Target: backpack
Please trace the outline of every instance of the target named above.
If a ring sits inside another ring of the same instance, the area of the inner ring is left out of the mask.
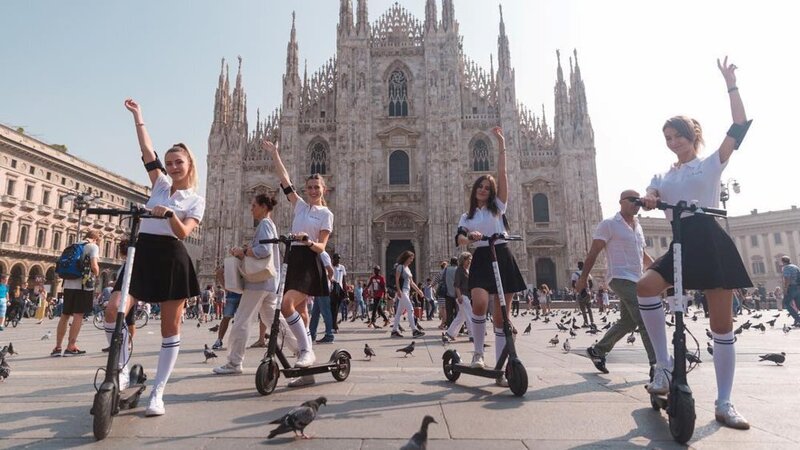
[[[440,280],[437,287],[436,293],[436,297],[439,298],[445,298],[447,295],[447,287],[446,283],[445,274],[446,269],[443,269],[440,276]]]
[[[72,280],[82,278],[88,266],[88,256],[85,251],[86,242],[73,244],[64,249],[57,261],[55,272],[63,279]]]

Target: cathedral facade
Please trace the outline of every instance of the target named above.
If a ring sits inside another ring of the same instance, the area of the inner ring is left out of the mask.
[[[266,193],[282,197],[272,217],[282,233],[291,225],[291,209],[280,191],[271,160],[258,147],[262,138],[278,139],[282,158],[299,192],[312,172],[326,175],[328,204],[335,216],[329,251],[339,253],[350,274],[365,277],[375,263],[387,268],[404,249],[416,252],[414,275],[420,281],[438,271],[439,262],[457,254],[454,237],[461,214],[467,210],[471,185],[480,174],[496,172],[497,144],[488,130],[501,125],[506,138],[510,198],[507,213],[511,233],[524,236],[524,241],[510,244],[528,285],[546,283],[552,288],[568,286],[570,274],[589,249],[593,227],[602,219],[598,196],[594,138],[576,52],[569,60],[569,76],[565,78],[557,52],[554,126],[516,101],[516,81],[501,9],[500,16],[496,67],[481,68],[464,54],[452,0],[442,0],[440,17],[435,0],[427,0],[424,20],[418,20],[397,3],[372,24],[368,23],[367,0],[358,0],[355,12],[351,0],[341,0],[336,55],[310,76],[305,68],[301,74],[298,40],[293,17],[287,50],[281,107],[250,129],[246,117],[246,95],[242,83],[241,60],[232,93],[224,60],[215,99],[214,119],[209,136],[207,196],[201,278],[208,281],[229,247],[246,242],[254,232],[248,204],[255,193]]]

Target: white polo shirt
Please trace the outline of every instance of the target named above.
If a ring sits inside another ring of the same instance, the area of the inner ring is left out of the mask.
[[[654,175],[648,190],[655,189],[658,193],[661,201],[671,204],[675,204],[682,200],[689,202],[697,201],[698,206],[718,208],[721,188],[720,183],[721,175],[727,164],[720,163],[719,150],[704,158],[698,157],[677,167],[673,167],[665,173]],[[672,221],[672,211],[665,211],[668,220]],[[685,217],[692,214],[687,212],[681,216]]]
[[[147,209],[152,209],[157,206],[164,206],[172,210],[177,218],[182,221],[186,218],[193,218],[201,222],[204,214],[205,204],[205,199],[192,189],[178,190],[173,194],[170,193],[172,184],[172,179],[160,172],[154,184],[150,198],[146,204]],[[177,237],[169,224],[169,219],[143,219],[140,226],[140,233]]]
[[[606,253],[609,265],[608,272],[608,279],[621,279],[638,282],[643,272],[643,261],[645,242],[643,231],[638,221],[634,216],[634,227],[629,226],[619,212],[612,218],[603,220],[598,226],[593,235],[593,239],[602,240],[606,243]]]
[[[342,282],[344,277],[347,274],[345,266],[343,264],[339,264],[335,266],[331,266],[333,267],[334,274],[333,277],[333,281],[335,281],[340,284],[339,285],[343,286]]]
[[[294,210],[294,214],[291,231],[294,235],[302,232],[307,234],[311,240],[318,241],[321,230],[333,231],[333,214],[327,207],[323,206],[309,205],[298,195]],[[295,242],[291,245],[297,245],[301,246],[307,244],[300,242]]]
[[[477,231],[485,236],[490,236],[496,233],[505,233],[506,229],[503,223],[502,216],[506,211],[506,204],[501,201],[495,197],[495,202],[500,213],[496,216],[486,207],[477,208],[472,219],[468,219],[468,213],[462,214],[458,226],[465,228],[468,232]],[[482,247],[486,247],[490,244],[486,241],[476,241],[471,244],[474,248]],[[496,244],[506,243],[505,240],[499,239]]]

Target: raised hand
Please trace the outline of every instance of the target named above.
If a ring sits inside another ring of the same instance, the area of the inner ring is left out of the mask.
[[[261,141],[261,149],[273,155],[277,154],[278,152],[278,144],[270,141],[266,139],[265,139]]]
[[[505,148],[505,141],[502,128],[498,126],[492,128],[492,132],[500,143],[500,148],[503,149]]]
[[[736,86],[736,79],[735,70],[739,68],[733,63],[728,64],[728,58],[727,55],[721,63],[719,57],[717,60],[717,65],[725,80],[726,84],[729,89]]]
[[[126,108],[127,109],[134,114],[139,115],[141,114],[141,108],[139,104],[135,101],[129,98],[125,100],[124,104]]]

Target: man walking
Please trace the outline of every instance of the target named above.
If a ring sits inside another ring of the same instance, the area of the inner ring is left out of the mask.
[[[585,269],[584,261],[577,261],[578,270],[572,274],[571,281],[579,305],[583,320],[583,327],[587,327],[594,324],[593,316],[591,306],[593,282],[593,279],[590,274],[591,268]],[[587,283],[584,283],[583,288],[578,288],[577,285],[578,280],[584,275],[582,274],[586,274]]]
[[[795,308],[800,309],[800,268],[796,265],[791,263],[791,258],[784,255],[781,259],[783,266],[782,272],[783,278],[783,289],[785,293],[783,299],[783,306],[795,321],[793,327],[800,327],[800,317]]]
[[[598,343],[588,348],[587,352],[597,369],[604,373],[608,373],[606,366],[606,356],[618,341],[638,328],[651,366],[656,363],[654,351],[639,311],[635,285],[643,273],[643,269],[652,263],[652,258],[644,251],[645,241],[642,229],[636,217],[640,207],[635,203],[639,196],[638,192],[626,189],[620,196],[620,211],[613,217],[600,222],[594,234],[592,246],[586,258],[582,273],[575,284],[576,291],[581,292],[586,286],[589,273],[593,267],[600,252],[605,248],[608,262],[609,287],[620,297],[620,319],[612,326]]]

